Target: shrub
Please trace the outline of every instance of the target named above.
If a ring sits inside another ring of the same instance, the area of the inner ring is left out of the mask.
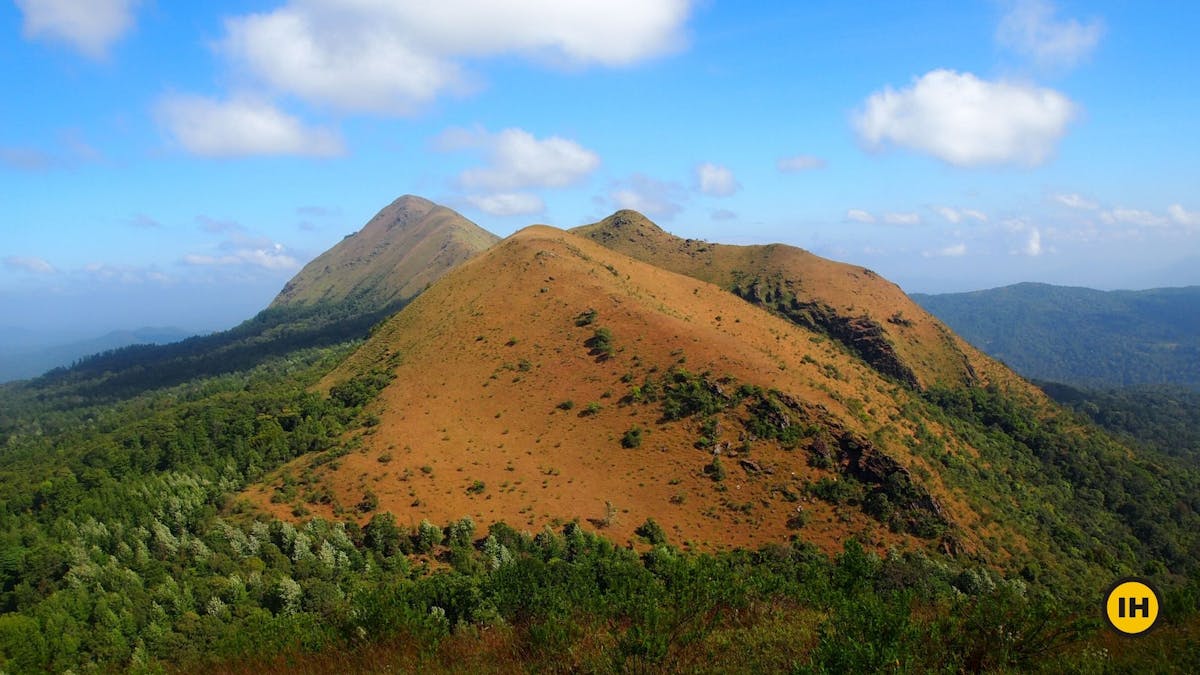
[[[610,330],[605,327],[598,327],[594,332],[592,337],[586,340],[584,344],[590,349],[590,354],[597,357],[602,360],[609,358],[614,354],[614,348],[612,342],[613,336]]]
[[[416,551],[420,553],[428,553],[432,551],[434,547],[440,544],[443,539],[443,534],[441,529],[426,519],[423,519],[418,527],[415,544]]]
[[[629,449],[637,448],[641,445],[643,434],[643,430],[639,427],[635,426],[625,432],[621,440],[622,447]]]
[[[643,538],[649,543],[653,545],[663,545],[667,543],[667,538],[665,533],[661,526],[652,518],[648,518],[644,523],[635,530],[635,534]]]
[[[598,316],[598,312],[594,309],[589,308],[589,309],[581,313],[575,317],[575,326],[582,327],[592,324]]]
[[[556,406],[557,408],[565,411],[569,411],[573,409],[575,405],[573,401],[569,399],[561,402]]]
[[[719,456],[714,456],[712,462],[705,467],[705,472],[715,481],[719,482],[724,480],[727,475],[726,469],[721,461]]]

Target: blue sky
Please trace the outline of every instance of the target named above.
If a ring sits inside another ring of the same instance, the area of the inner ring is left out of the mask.
[[[0,201],[0,326],[61,333],[151,325],[207,330],[230,326],[265,306],[291,274],[402,193],[426,195],[503,236],[536,221],[567,227],[597,220],[622,207],[638,208],[677,235],[737,243],[783,242],[874,269],[911,291],[956,291],[1027,281],[1115,288],[1200,284],[1200,48],[1194,37],[1200,10],[1195,2],[805,2],[469,0],[295,0],[183,3],[149,0],[17,0],[0,5]]]

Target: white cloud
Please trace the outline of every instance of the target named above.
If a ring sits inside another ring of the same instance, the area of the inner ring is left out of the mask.
[[[1077,193],[1068,193],[1064,194],[1056,194],[1052,196],[1053,200],[1058,203],[1069,208],[1080,210],[1095,210],[1100,207],[1096,202],[1092,201]]]
[[[1053,4],[1044,0],[1016,0],[1001,20],[995,36],[999,44],[1033,60],[1040,65],[1069,68],[1083,60],[1094,50],[1104,33],[1104,25],[1100,19],[1092,19],[1085,23],[1072,19],[1059,20],[1056,16],[1057,10]]]
[[[1149,211],[1125,208],[1115,208],[1101,213],[1100,218],[1107,225],[1131,225],[1145,227],[1155,227],[1167,224],[1167,219]]]
[[[922,252],[922,256],[927,258],[934,257],[959,257],[964,256],[967,252],[967,247],[965,243],[958,243],[934,250],[929,250]]]
[[[534,187],[566,187],[580,183],[600,165],[600,158],[596,153],[571,140],[556,136],[538,139],[529,132],[518,128],[510,128],[494,134],[482,131],[449,130],[436,143],[442,149],[481,148],[487,157],[487,165],[466,170],[459,176],[459,181],[465,188],[502,191]]]
[[[911,87],[898,91],[888,87],[871,95],[852,121],[861,140],[872,150],[881,150],[893,145],[929,154],[953,165],[965,167],[1007,164],[1034,166],[1041,164],[1051,155],[1076,113],[1076,106],[1060,92],[1025,84],[981,80],[973,74],[938,69],[914,80]]]
[[[711,163],[702,163],[695,168],[695,176],[698,188],[704,194],[721,197],[730,196],[740,190],[741,186],[736,180],[734,174],[729,168]]]
[[[233,266],[254,267],[272,271],[294,270],[300,267],[300,263],[291,255],[283,245],[261,237],[253,237],[234,232],[230,238],[220,243],[217,254],[185,254],[182,259],[185,264],[193,266]]]
[[[888,224],[899,225],[915,225],[920,224],[921,220],[920,215],[916,213],[888,213],[884,215],[884,222]]]
[[[110,47],[134,26],[134,7],[139,4],[138,0],[15,0],[23,15],[23,34],[28,39],[39,39],[43,38],[66,43],[93,59],[98,59],[106,56]]]
[[[117,265],[102,263],[91,263],[83,266],[83,271],[91,281],[106,282],[117,282],[127,284],[138,284],[150,282],[161,284],[166,284],[172,281],[170,277],[153,268],[145,268],[127,265]]]
[[[988,222],[988,216],[981,211],[973,209],[961,209],[945,206],[937,206],[933,209],[947,221],[953,224],[959,224],[968,219],[972,219],[981,222]]]
[[[509,216],[536,214],[544,211],[545,205],[542,199],[536,195],[525,193],[495,193],[497,194],[467,196],[467,201],[477,208],[491,215],[504,217]]]
[[[158,115],[176,141],[190,153],[210,157],[232,157],[262,155],[286,155],[328,157],[344,154],[343,140],[332,130],[304,126],[300,120],[282,111],[270,103],[256,100],[240,99],[221,101],[190,95],[175,95],[163,98],[158,105]]]
[[[467,88],[471,79],[459,61],[501,55],[518,55],[568,66],[624,66],[674,51],[684,44],[683,28],[695,0],[577,0],[569,3],[544,0],[512,0],[502,3],[479,0],[442,0],[432,3],[421,0],[293,0],[272,11],[228,19],[222,49],[235,64],[275,91],[339,109],[389,114],[405,113],[447,91]]]
[[[1181,204],[1173,204],[1168,207],[1167,212],[1170,218],[1175,224],[1187,227],[1200,227],[1200,212],[1185,210]]]
[[[725,221],[736,220],[738,217],[737,213],[727,209],[715,209],[710,214],[711,219],[715,221]]]
[[[876,222],[876,218],[870,213],[861,209],[849,209],[846,214],[845,218],[849,221],[868,224]]]
[[[610,198],[617,208],[637,210],[647,216],[670,219],[682,210],[683,188],[675,183],[662,181],[640,174],[635,174],[630,179],[618,182],[609,193]]]
[[[244,227],[240,224],[234,221],[214,218],[204,215],[200,215],[196,217],[196,221],[205,232],[214,233],[239,232],[244,231]]]
[[[52,274],[56,273],[56,269],[48,262],[42,258],[29,256],[8,256],[2,259],[2,261],[5,267],[15,270],[38,274]]]
[[[1022,252],[1027,256],[1034,257],[1041,255],[1043,250],[1041,240],[1041,236],[1040,232],[1036,227],[1030,230],[1028,238]]]
[[[182,258],[187,265],[200,266],[248,265],[270,270],[286,270],[299,268],[299,264],[294,258],[284,253],[279,249],[242,249],[234,252],[218,256],[199,254],[187,254]]]
[[[776,163],[776,167],[780,172],[791,173],[822,169],[827,166],[826,160],[814,156],[801,154],[792,157],[780,158]]]

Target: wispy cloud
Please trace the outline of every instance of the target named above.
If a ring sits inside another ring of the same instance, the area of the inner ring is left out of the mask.
[[[897,225],[916,225],[921,223],[921,216],[913,211],[908,213],[886,213],[884,216],[884,222],[888,224]]]
[[[922,256],[927,258],[938,257],[959,257],[964,256],[967,252],[967,245],[961,242],[936,249],[923,251]]]
[[[546,208],[543,200],[535,194],[515,192],[516,193],[498,193],[467,196],[466,200],[475,207],[491,215],[503,217],[521,215],[528,215],[542,213]]]
[[[1089,211],[1099,209],[1099,204],[1077,193],[1060,193],[1052,195],[1052,200],[1061,205],[1072,209]]]
[[[48,275],[57,273],[55,267],[44,259],[39,257],[27,256],[8,256],[0,260],[6,268],[18,271],[42,275]]]
[[[945,220],[953,224],[959,224],[967,220],[975,220],[979,222],[988,222],[988,216],[981,211],[973,209],[964,209],[945,206],[937,206],[932,209],[939,214]]]
[[[784,173],[792,173],[823,169],[827,167],[827,160],[811,155],[800,154],[794,156],[781,158],[777,160],[776,165],[777,170]]]
[[[134,12],[140,0],[14,0],[23,15],[23,33],[26,38],[64,43],[93,59],[105,58],[114,43],[134,28],[135,21]]]
[[[640,174],[636,174],[627,179],[616,183],[609,193],[609,198],[616,207],[637,210],[645,215],[669,220],[681,211],[685,192],[682,186],[674,182],[662,181]]]
[[[727,167],[711,163],[703,163],[695,166],[695,180],[699,191],[707,195],[721,197],[731,196],[741,188],[732,171]]]
[[[849,209],[846,213],[845,217],[847,221],[866,224],[875,223],[876,219],[874,215],[867,211],[860,209]]]
[[[1095,50],[1105,31],[1104,22],[1095,17],[1083,23],[1076,19],[1058,19],[1055,5],[1045,0],[1016,0],[1008,3],[1010,7],[1001,20],[996,33],[997,43],[1044,66],[1067,68],[1073,67],[1086,58]]]

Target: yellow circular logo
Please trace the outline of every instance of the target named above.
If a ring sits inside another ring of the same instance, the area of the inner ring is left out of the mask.
[[[1106,595],[1104,611],[1106,620],[1113,629],[1122,634],[1132,636],[1143,634],[1152,628],[1158,620],[1160,613],[1159,594],[1145,580],[1134,578],[1125,578],[1116,582]]]

